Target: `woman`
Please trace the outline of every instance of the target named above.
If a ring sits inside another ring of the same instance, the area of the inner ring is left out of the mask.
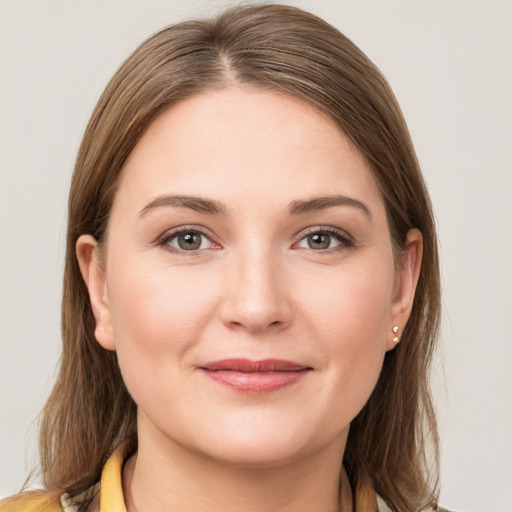
[[[111,80],[93,113],[80,148],[70,193],[63,309],[63,354],[59,377],[43,413],[40,447],[45,491],[22,494],[0,504],[0,510],[67,510],[72,511],[223,510],[414,511],[436,509],[437,433],[426,376],[439,321],[439,271],[434,225],[428,196],[401,112],[384,78],[366,56],[332,26],[309,14],[287,5],[234,7],[212,20],[186,22],[165,29],[142,44]]]

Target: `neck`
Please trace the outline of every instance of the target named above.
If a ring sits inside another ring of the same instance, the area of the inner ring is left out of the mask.
[[[274,512],[352,512],[352,500],[349,482],[340,465],[345,444],[346,437],[312,454],[273,466],[242,467],[209,458],[191,451],[167,439],[159,439],[139,433],[139,452],[127,462],[123,475],[123,488],[128,512],[146,512],[152,510],[166,511],[177,510],[181,512],[231,512],[253,512],[269,509],[269,503]]]

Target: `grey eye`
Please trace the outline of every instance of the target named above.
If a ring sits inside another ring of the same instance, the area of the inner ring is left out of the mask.
[[[173,247],[182,251],[194,251],[206,248],[210,246],[211,244],[210,240],[203,234],[199,232],[193,231],[184,231],[171,237],[166,243],[172,247]]]
[[[301,239],[297,245],[298,247],[320,251],[334,248],[343,244],[343,240],[340,240],[341,236],[336,234],[323,231],[317,231],[310,234]]]
[[[331,236],[327,234],[321,233],[315,233],[307,237],[307,243],[310,249],[316,249],[321,249],[320,250],[329,248],[331,241]]]
[[[194,233],[185,233],[187,234],[182,234],[177,237],[177,241],[180,248],[184,250],[196,250],[200,247],[201,243],[201,235]]]

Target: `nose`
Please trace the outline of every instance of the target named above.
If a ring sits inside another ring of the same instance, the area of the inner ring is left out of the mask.
[[[286,274],[280,266],[277,258],[269,254],[248,255],[246,253],[238,256],[230,267],[228,279],[226,281],[227,290],[221,311],[222,321],[231,328],[245,329],[252,333],[259,333],[269,329],[280,330],[288,326],[291,322],[293,310]]]

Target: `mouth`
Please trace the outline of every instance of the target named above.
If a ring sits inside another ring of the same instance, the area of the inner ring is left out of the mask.
[[[225,359],[207,363],[197,368],[215,382],[244,393],[261,394],[278,390],[296,383],[314,369],[291,361],[272,359],[253,361],[246,359]]]

